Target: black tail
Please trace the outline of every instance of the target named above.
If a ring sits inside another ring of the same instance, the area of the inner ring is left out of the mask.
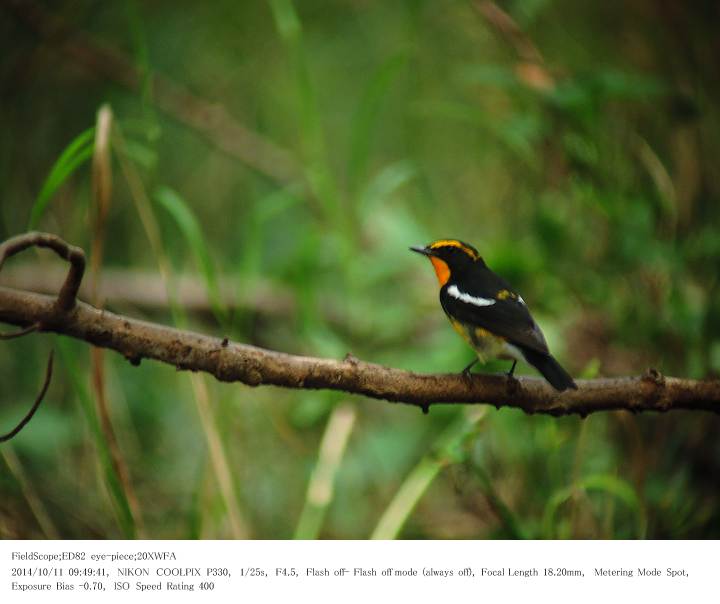
[[[528,363],[534,366],[556,390],[563,391],[569,388],[577,390],[577,386],[572,378],[550,354],[543,354],[539,352],[527,349],[523,349],[522,351]]]

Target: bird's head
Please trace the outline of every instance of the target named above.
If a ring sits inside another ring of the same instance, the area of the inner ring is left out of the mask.
[[[452,276],[456,277],[478,264],[484,267],[484,262],[475,248],[464,242],[452,239],[443,239],[432,242],[426,246],[414,246],[409,249],[424,255],[428,257],[432,263],[441,287],[447,283]]]

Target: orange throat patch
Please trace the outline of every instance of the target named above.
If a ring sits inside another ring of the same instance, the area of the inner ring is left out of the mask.
[[[446,262],[434,256],[431,256],[430,259],[432,263],[438,279],[439,283],[441,287],[446,284],[450,277],[450,268]]]

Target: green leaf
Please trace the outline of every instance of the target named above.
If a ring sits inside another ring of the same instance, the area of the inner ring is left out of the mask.
[[[61,154],[52,167],[41,189],[32,206],[28,230],[34,230],[39,222],[52,197],[61,185],[82,165],[92,157],[94,145],[95,128],[91,127],[74,138]]]
[[[188,205],[177,192],[167,187],[161,187],[154,192],[154,199],[170,213],[186,240],[193,253],[206,285],[208,295],[213,312],[221,324],[226,324],[228,312],[222,301],[217,277],[205,239],[198,221]]]

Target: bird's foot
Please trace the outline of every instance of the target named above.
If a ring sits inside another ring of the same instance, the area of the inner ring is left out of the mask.
[[[465,367],[461,372],[461,375],[467,380],[471,380],[472,378],[471,370],[474,365],[478,363],[479,359],[475,358],[472,362]]]
[[[511,392],[515,392],[519,389],[520,383],[517,378],[514,377],[514,371],[518,360],[513,360],[513,364],[509,371],[505,374],[507,379],[508,391]]]

